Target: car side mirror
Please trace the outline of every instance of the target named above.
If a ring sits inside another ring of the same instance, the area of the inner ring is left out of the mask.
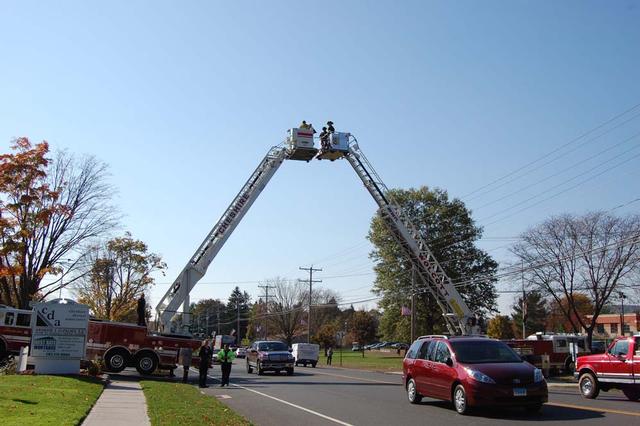
[[[445,364],[450,367],[454,366],[453,365],[453,362],[452,358],[448,357],[445,361]]]

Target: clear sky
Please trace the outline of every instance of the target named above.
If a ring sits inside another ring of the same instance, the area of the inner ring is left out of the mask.
[[[506,248],[520,232],[555,213],[617,208],[616,213],[638,212],[640,192],[639,108],[557,152],[553,152],[586,132],[640,103],[640,1],[322,1],[175,1],[41,2],[0,0],[0,148],[6,152],[12,138],[22,136],[49,141],[53,148],[94,155],[110,165],[117,203],[124,215],[121,231],[128,230],[164,257],[170,268],[152,292],[154,306],[267,151],[284,138],[286,129],[305,119],[318,127],[330,118],[339,130],[354,132],[361,147],[389,187],[436,186],[465,201],[487,237],[479,243],[503,265],[511,260]],[[323,267],[321,286],[339,291],[344,301],[367,299],[373,278],[365,237],[376,206],[346,162],[290,162],[285,163],[224,247],[191,298],[227,298],[235,283],[256,297],[258,281],[276,276],[305,278],[299,266]],[[550,152],[551,156],[489,187],[481,188]],[[507,311],[513,296],[502,295],[499,307]],[[511,289],[510,283],[500,282],[499,290]]]

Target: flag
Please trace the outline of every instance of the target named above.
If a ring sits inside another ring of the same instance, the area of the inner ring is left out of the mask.
[[[405,306],[402,306],[401,309],[401,316],[411,316],[411,309]]]

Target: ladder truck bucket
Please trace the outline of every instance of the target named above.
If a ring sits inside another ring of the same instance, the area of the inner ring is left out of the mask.
[[[329,135],[326,147],[321,147],[321,149],[316,157],[319,160],[327,160],[334,161],[337,159],[343,158],[349,151],[349,145],[350,133],[340,132],[335,132],[330,134]]]
[[[313,134],[313,130],[307,129],[292,128],[288,130],[288,135],[286,141],[288,159],[293,160],[307,161],[308,162],[315,157],[319,150],[314,145]]]

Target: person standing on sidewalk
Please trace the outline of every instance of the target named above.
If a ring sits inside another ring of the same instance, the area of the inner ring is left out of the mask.
[[[138,300],[137,305],[137,325],[142,326],[146,326],[146,303],[145,298],[143,293]]]
[[[209,341],[205,339],[203,341],[199,351],[200,362],[199,365],[199,387],[204,388],[208,387],[206,384],[207,377],[207,373],[212,357],[213,351],[209,345]]]
[[[221,364],[222,377],[221,386],[229,385],[229,379],[233,360],[235,359],[235,355],[234,351],[229,348],[229,344],[224,344],[223,348],[218,352],[217,357]]]
[[[327,351],[327,365],[331,365],[332,362],[333,348],[330,346]]]

